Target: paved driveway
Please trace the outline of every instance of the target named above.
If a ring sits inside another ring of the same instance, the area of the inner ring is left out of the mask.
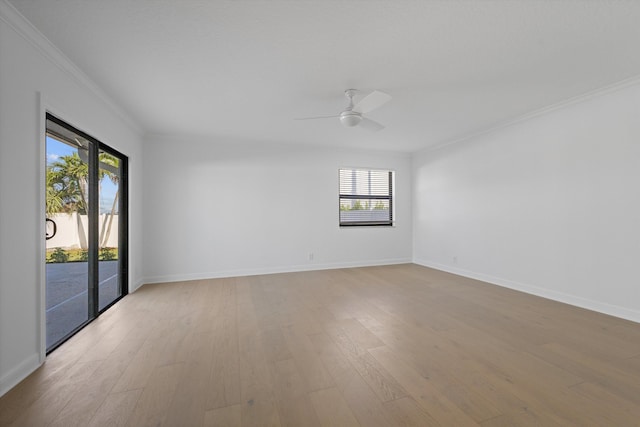
[[[46,265],[46,297],[47,347],[52,345],[88,319],[88,293],[87,289],[88,267],[88,262],[72,262],[70,263],[52,263]],[[102,309],[118,296],[118,261],[99,261],[99,308]]]

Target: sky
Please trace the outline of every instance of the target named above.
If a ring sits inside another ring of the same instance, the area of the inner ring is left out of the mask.
[[[59,141],[51,137],[47,136],[46,141],[46,154],[47,166],[63,156],[70,155],[77,151],[77,148],[73,147],[68,144]],[[100,213],[110,213],[117,188],[106,176],[100,183],[100,199],[99,203],[100,207]]]

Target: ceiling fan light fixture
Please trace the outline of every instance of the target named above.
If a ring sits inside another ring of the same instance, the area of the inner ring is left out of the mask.
[[[351,111],[344,111],[340,116],[340,120],[343,125],[347,127],[352,127],[356,126],[361,122],[362,118],[361,114]]]
[[[349,104],[340,114],[328,116],[321,116],[297,118],[293,120],[331,119],[338,118],[344,127],[354,127],[359,126],[370,131],[376,132],[385,128],[379,123],[364,116],[365,114],[382,106],[390,100],[391,96],[383,92],[375,90],[368,94],[357,103],[354,104],[353,99],[358,91],[354,89],[346,89],[345,96],[348,100]]]

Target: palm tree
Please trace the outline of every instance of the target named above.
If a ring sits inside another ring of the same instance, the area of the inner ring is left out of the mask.
[[[88,211],[87,199],[88,187],[88,164],[82,160],[77,152],[73,152],[71,155],[61,156],[47,167],[47,202],[50,198],[53,203],[47,206],[47,212],[53,212],[60,208],[57,212],[65,212],[69,214],[76,212],[77,225],[79,232],[83,229],[82,223],[80,215],[86,215]],[[86,249],[88,245],[86,233],[79,233],[80,247]]]
[[[107,153],[103,152],[99,156],[101,180],[105,177],[108,177],[111,182],[117,187],[108,221],[104,221],[100,236],[100,248],[106,247],[108,241],[110,236],[113,221],[119,197],[119,159]]]
[[[58,212],[63,211],[70,213],[75,211],[79,214],[87,214],[88,167],[88,164],[80,159],[79,154],[75,152],[70,155],[62,156],[47,167],[47,190],[56,195],[62,201],[62,209]]]
[[[60,190],[56,188],[56,184],[55,175],[51,171],[50,167],[47,167],[46,176],[46,216],[49,217],[52,215],[63,211],[64,206],[64,202]]]
[[[88,189],[88,164],[82,160],[76,151],[70,155],[62,156],[47,167],[47,175],[46,179],[47,189],[47,205],[46,209],[47,215],[62,212],[70,213],[75,212],[79,215],[86,215],[88,211],[87,197]],[[102,151],[99,155],[100,167],[98,173],[99,183],[106,177],[117,186],[119,182],[119,159]],[[119,196],[119,188],[115,195],[108,221],[104,221],[99,240],[99,248],[105,247],[109,239]]]

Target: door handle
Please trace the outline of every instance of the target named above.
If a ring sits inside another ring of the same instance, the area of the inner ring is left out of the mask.
[[[46,240],[48,240],[52,238],[56,235],[57,231],[57,224],[52,219],[48,218],[46,218],[46,223],[51,222],[53,225],[53,230],[51,234],[50,235],[47,231],[45,236],[46,238]]]

